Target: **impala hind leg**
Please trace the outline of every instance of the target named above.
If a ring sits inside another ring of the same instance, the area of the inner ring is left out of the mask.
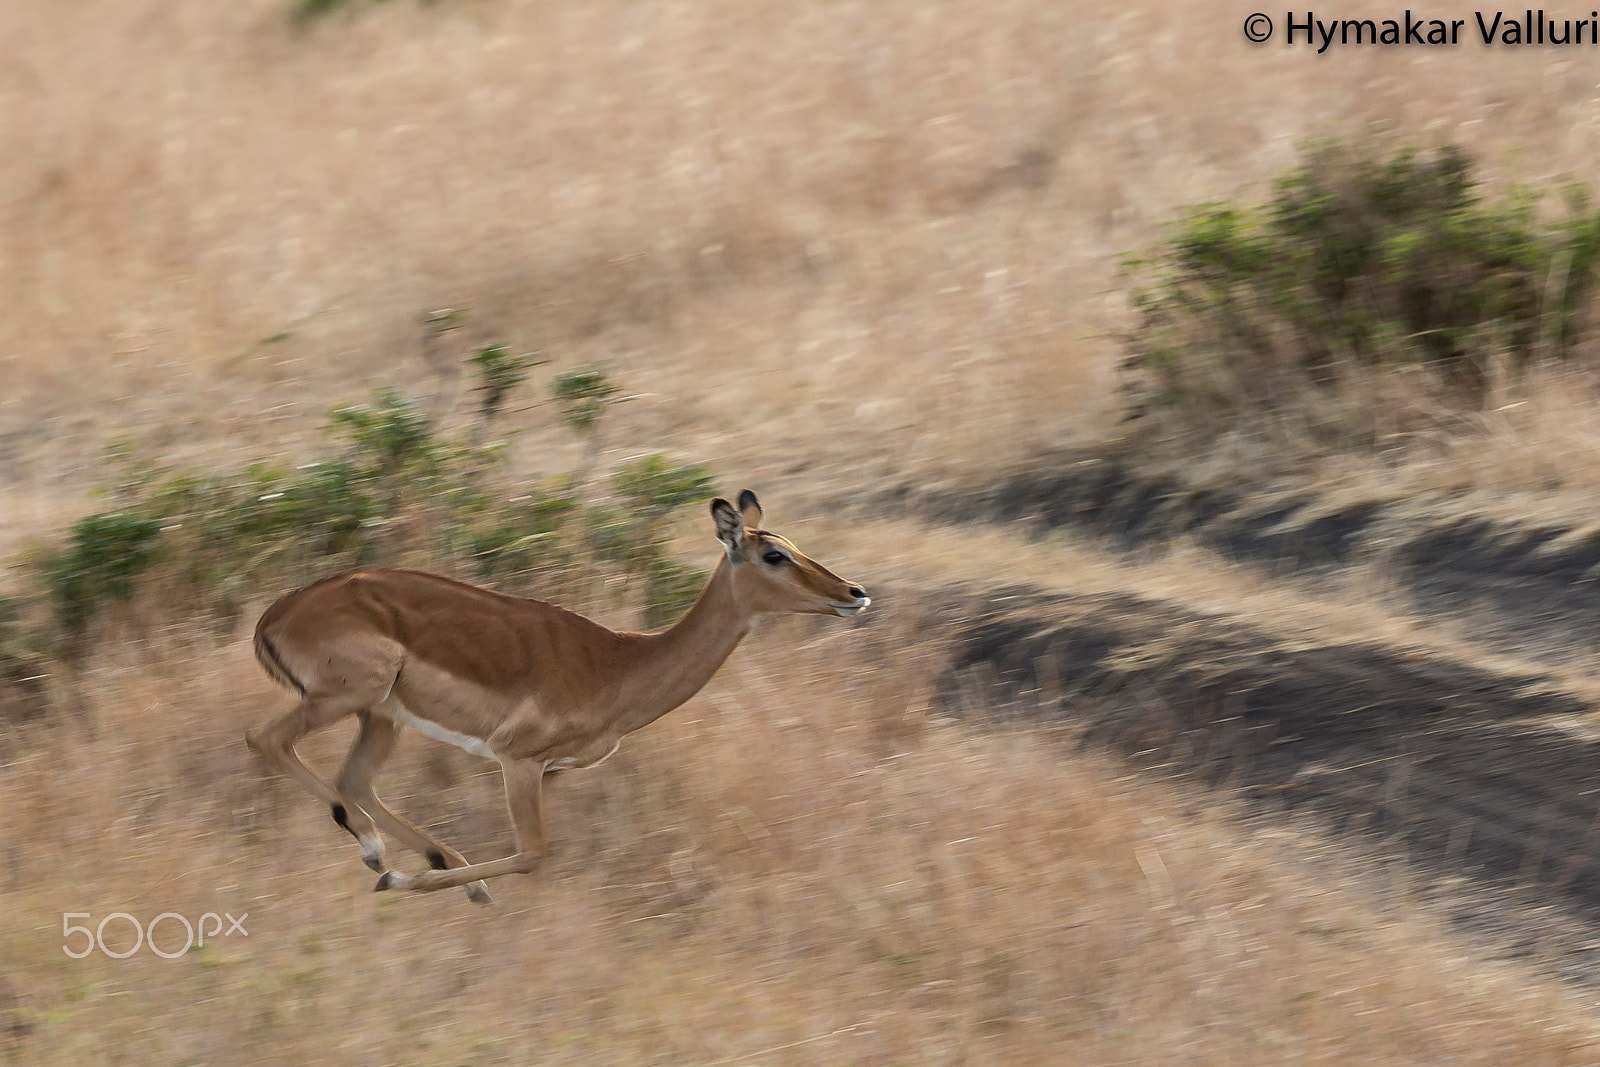
[[[298,782],[329,806],[336,822],[356,838],[369,865],[381,870],[383,848],[374,823],[363,809],[301,762],[294,746],[300,738],[365,710],[365,701],[349,696],[335,697],[307,694],[296,708],[260,729],[246,733],[246,744],[277,770]]]
[[[464,856],[392,810],[375,793],[373,782],[376,773],[391,755],[399,736],[400,726],[392,720],[364,711],[360,717],[360,726],[336,786],[339,793],[351,799],[365,811],[381,830],[390,834],[404,846],[424,856],[434,869],[460,868],[469,865]],[[492,900],[481,880],[466,884],[467,895],[476,902],[487,904]],[[373,870],[383,871],[381,843],[375,862],[364,855]]]
[[[439,890],[505,874],[532,873],[543,859],[545,847],[541,786],[545,768],[544,760],[501,759],[509,811],[518,837],[518,852],[508,857],[445,870],[432,870],[416,876],[409,876],[393,871],[386,872],[377,883],[375,890],[399,889],[422,891]]]

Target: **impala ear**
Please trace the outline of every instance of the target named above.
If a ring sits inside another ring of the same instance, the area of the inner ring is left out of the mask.
[[[755,494],[750,489],[743,489],[740,494],[738,500],[738,506],[743,518],[744,526],[750,529],[760,529],[763,516],[763,511]]]
[[[718,540],[723,544],[730,559],[734,557],[743,545],[745,523],[739,512],[726,500],[720,497],[713,500],[710,507],[715,522]]]

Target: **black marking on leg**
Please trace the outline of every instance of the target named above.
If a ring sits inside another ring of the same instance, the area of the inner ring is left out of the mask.
[[[347,810],[342,803],[333,803],[331,810],[333,819],[339,826],[354,835],[354,831],[350,829],[348,822]]]
[[[273,680],[292,687],[304,697],[307,691],[305,685],[288,670],[271,641],[264,634],[258,632],[254,645],[257,660]]]
[[[448,869],[448,865],[442,853],[436,849],[427,851],[426,857],[432,868],[438,870]]]

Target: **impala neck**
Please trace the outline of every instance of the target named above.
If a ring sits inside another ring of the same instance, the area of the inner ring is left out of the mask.
[[[627,732],[640,728],[684,703],[704,686],[750,630],[751,617],[739,608],[734,597],[732,566],[724,556],[689,612],[667,631],[640,636],[637,668],[648,681],[649,695],[627,714]]]

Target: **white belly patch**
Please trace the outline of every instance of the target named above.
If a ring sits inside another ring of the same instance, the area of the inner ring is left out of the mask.
[[[452,745],[472,754],[493,759],[498,759],[482,739],[448,729],[432,721],[420,717],[409,711],[391,694],[386,699],[373,707],[372,712],[405,726],[410,726],[429,738]]]

